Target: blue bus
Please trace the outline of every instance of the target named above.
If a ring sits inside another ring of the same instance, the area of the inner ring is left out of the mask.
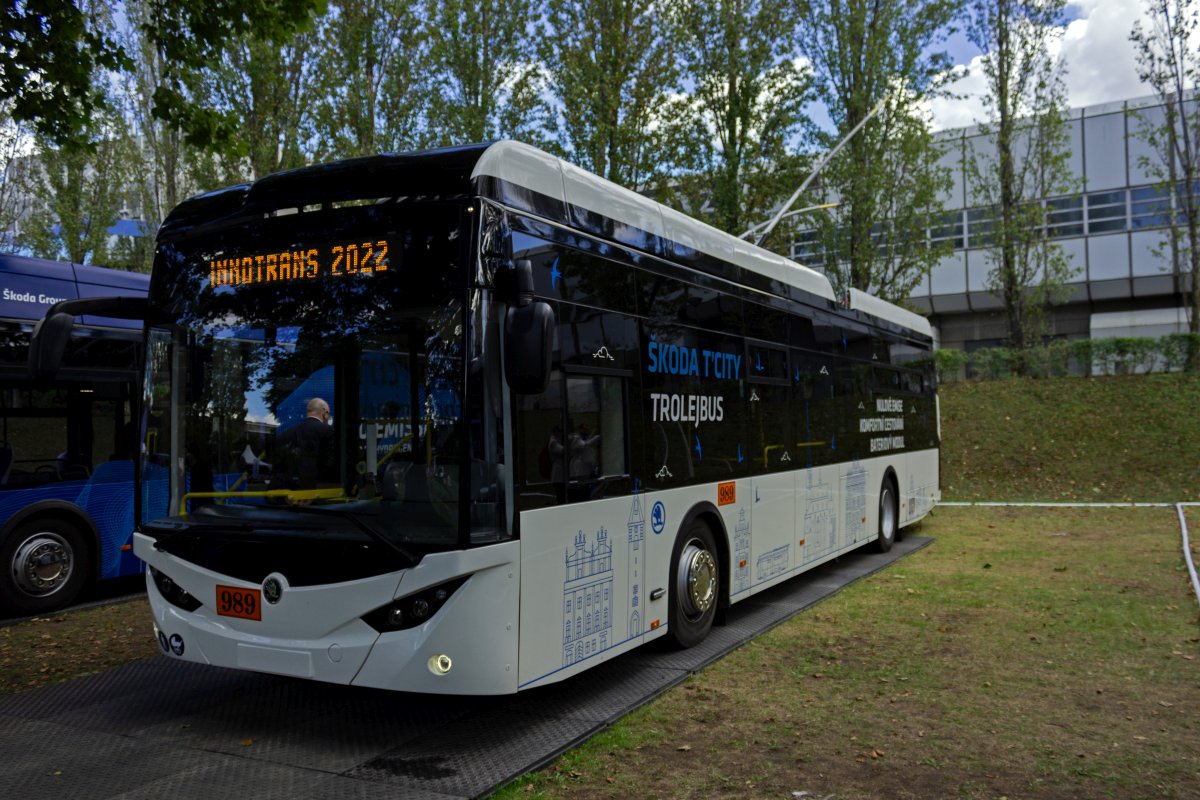
[[[77,319],[60,368],[52,378],[32,378],[28,357],[32,328],[50,306],[60,301],[116,295],[146,296],[148,275],[11,255],[0,255],[0,611],[6,615],[43,613],[67,606],[88,583],[138,573],[145,568],[132,552],[131,540],[134,523],[134,467],[138,447],[137,420],[142,322],[85,316]]]

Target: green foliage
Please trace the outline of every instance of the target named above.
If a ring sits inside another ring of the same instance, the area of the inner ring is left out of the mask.
[[[800,159],[786,156],[804,118],[803,105],[808,98],[808,78],[792,58],[796,24],[795,5],[784,0],[721,0],[717,2],[686,1],[673,6],[672,18],[678,43],[677,50],[684,82],[695,87],[667,128],[676,137],[677,159],[683,172],[670,180],[678,195],[674,204],[688,209],[720,229],[735,235],[766,216],[771,208],[784,200],[802,180]]]
[[[246,122],[236,109],[219,107],[206,102],[206,92],[197,92],[197,77],[206,71],[223,66],[231,56],[230,48],[241,46],[249,40],[283,46],[296,34],[310,28],[315,17],[324,7],[324,0],[261,0],[252,4],[236,0],[147,0],[143,27],[148,39],[161,57],[163,72],[152,97],[155,116],[184,132],[186,141],[197,148],[236,153],[241,153],[239,137]]]
[[[638,192],[654,184],[664,171],[665,134],[660,123],[670,118],[670,94],[678,89],[678,62],[668,27],[660,22],[661,7],[657,0],[546,0],[546,20],[538,53],[547,71],[547,88],[556,101],[548,125],[553,138],[548,144],[551,149],[576,165]]]
[[[939,383],[946,383],[957,379],[967,365],[969,358],[969,354],[962,350],[947,348],[935,351],[935,361],[937,376]]]
[[[811,220],[807,226],[818,228],[825,258],[825,270],[839,291],[852,287],[895,300],[904,299],[947,250],[930,245],[926,234],[943,212],[939,195],[950,189],[949,171],[939,166],[924,106],[942,91],[945,76],[950,74],[948,56],[936,50],[953,30],[952,22],[961,7],[961,0],[904,0],[882,4],[860,0],[819,0],[800,6],[798,32],[801,49],[811,63],[818,97],[824,102],[837,128],[832,134],[813,127],[808,131],[820,149],[831,149],[882,103],[884,109],[864,126],[826,168],[822,177],[826,193],[838,196],[840,206]]]
[[[17,243],[43,258],[68,260],[78,263],[107,263],[110,257],[108,228],[117,221],[127,199],[124,195],[134,151],[123,118],[111,113],[104,118],[94,117],[85,134],[79,132],[73,146],[56,146],[49,135],[38,136],[37,166],[25,176],[24,192],[35,200]]]
[[[130,58],[113,37],[105,7],[95,8],[74,1],[56,0],[14,0],[0,8],[0,106],[10,107],[14,120],[31,124],[48,142],[57,146],[86,144],[88,139],[80,134],[89,124],[94,113],[105,106],[105,97],[95,81],[97,71],[125,69],[131,65]]]
[[[1141,158],[1141,167],[1159,180],[1159,187],[1172,199],[1175,212],[1164,236],[1165,249],[1169,249],[1176,270],[1190,278],[1190,290],[1186,292],[1191,332],[1200,334],[1200,188],[1200,104],[1196,100],[1196,90],[1200,83],[1200,4],[1194,0],[1147,0],[1147,20],[1135,22],[1130,38],[1135,48],[1138,78],[1151,87],[1164,112],[1161,117],[1141,117],[1137,133],[1157,155],[1155,159]],[[1200,372],[1200,350],[1198,346],[1187,353],[1187,368]]]
[[[1102,376],[1144,374],[1158,372],[1176,372],[1184,368],[1191,350],[1200,346],[1200,333],[1175,333],[1159,337],[1121,337],[1094,339],[1057,340],[1019,350],[1005,347],[983,348],[970,353],[952,349],[937,350],[935,357],[939,381],[947,384],[968,377],[979,380],[994,380],[1020,375],[1036,378],[1050,378],[1074,375],[1097,375]]]
[[[989,289],[1004,301],[1010,343],[1019,350],[1038,342],[1045,333],[1047,306],[1066,300],[1065,286],[1076,270],[1046,229],[1050,207],[1041,199],[1067,193],[1074,188],[1069,163],[1070,147],[1062,77],[1049,52],[1049,43],[1058,33],[1066,0],[974,0],[967,37],[983,51],[982,64],[987,86],[985,104],[991,119],[979,129],[996,143],[994,157],[983,150],[965,164],[974,201],[992,210]]]
[[[536,0],[426,0],[423,8],[424,30],[429,42],[429,72],[428,135],[433,143],[446,145],[485,141],[497,138],[516,138],[536,143],[538,126],[543,112],[534,48],[536,37],[529,35],[529,23],[539,15]]]
[[[369,155],[382,151],[400,151],[417,148],[425,143],[424,116],[429,100],[429,37],[416,4],[407,0],[334,0],[330,12],[319,23],[316,39],[322,57],[311,62],[310,113],[306,122],[316,135],[312,156],[317,161]]]

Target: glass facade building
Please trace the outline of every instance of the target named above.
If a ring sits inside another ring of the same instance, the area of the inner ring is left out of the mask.
[[[1069,115],[1069,163],[1077,189],[1069,195],[1043,198],[1049,231],[1075,269],[1067,301],[1051,313],[1049,335],[1056,337],[1156,336],[1187,329],[1184,298],[1191,280],[1176,267],[1167,234],[1173,212],[1171,195],[1152,168],[1160,158],[1138,134],[1144,124],[1162,125],[1164,108],[1152,97],[1070,110]],[[988,277],[993,267],[990,236],[993,214],[973,192],[964,166],[970,158],[994,155],[994,142],[976,127],[943,131],[937,139],[945,149],[940,162],[953,174],[952,190],[943,197],[946,213],[928,233],[931,240],[949,242],[953,249],[912,292],[908,305],[930,316],[941,345],[969,349],[1002,343],[1007,335],[1000,299],[988,290]],[[793,245],[792,258],[816,267],[821,255],[815,232],[802,232]]]

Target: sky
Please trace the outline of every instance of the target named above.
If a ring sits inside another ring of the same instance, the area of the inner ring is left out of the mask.
[[[1128,37],[1135,21],[1144,18],[1143,0],[1069,0],[1067,11],[1067,23],[1058,55],[1064,68],[1069,107],[1074,108],[1124,100],[1151,94],[1151,90],[1137,79],[1133,46]],[[931,105],[935,130],[969,126],[984,120],[983,97],[984,84],[979,65],[979,51],[959,32],[946,43],[946,48],[956,64],[967,69],[967,75],[955,83],[953,92],[961,97],[937,99]]]

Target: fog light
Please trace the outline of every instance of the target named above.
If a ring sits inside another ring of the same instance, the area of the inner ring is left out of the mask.
[[[438,654],[431,657],[428,662],[428,666],[431,672],[436,675],[441,676],[448,674],[452,667],[452,660],[448,655],[442,654]]]

